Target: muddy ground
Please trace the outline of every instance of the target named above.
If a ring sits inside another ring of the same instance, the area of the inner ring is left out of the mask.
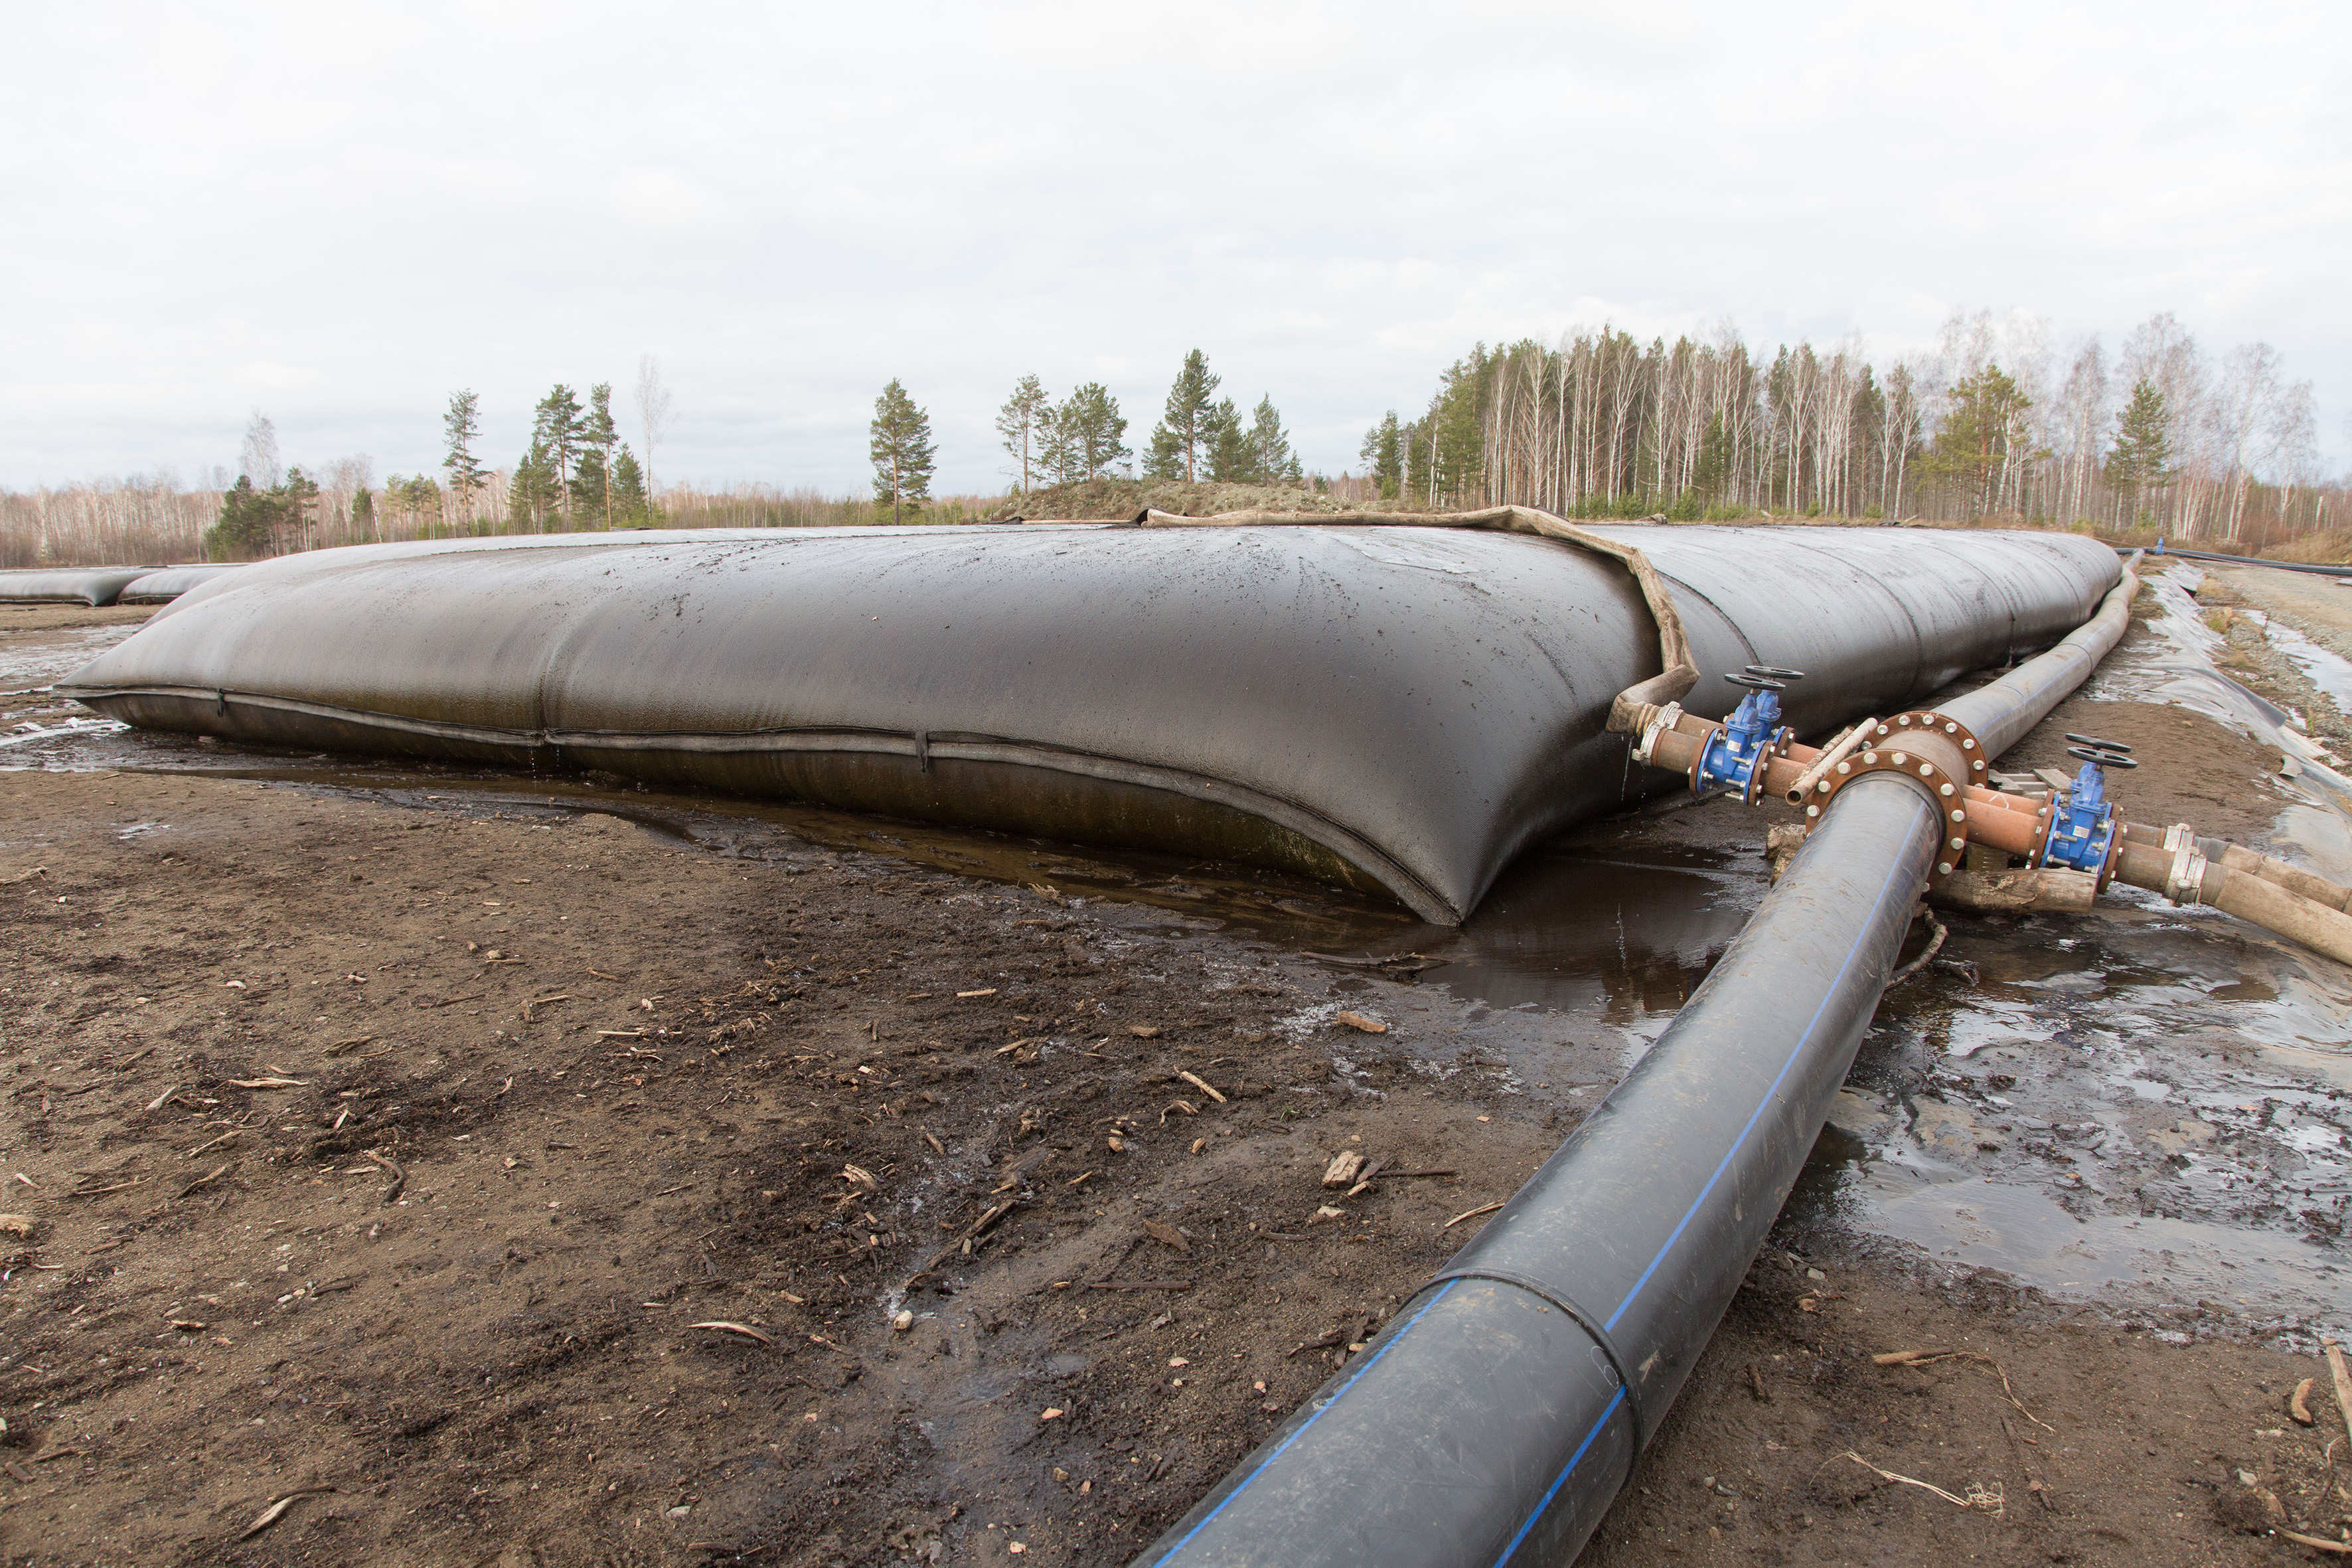
[[[1620,1038],[1420,980],[1307,957],[1299,930],[1372,930],[1384,916],[1319,889],[1171,862],[1104,868],[1066,849],[1001,840],[918,856],[886,825],[714,841],[576,793],[265,782],[195,771],[0,773],[0,1176],[30,1237],[0,1236],[0,1552],[9,1563],[1127,1563],[1335,1370],[1543,1159],[1626,1065]],[[1586,1557],[1586,1563],[2257,1563],[2288,1552],[2276,1525],[2334,1538],[2352,1512],[2344,1422],[2305,1340],[2216,1299],[2120,1312],[1841,1231],[1831,1208],[1797,1203]],[[2225,759],[2231,783],[2154,759],[2132,782],[2148,805],[2259,842],[2278,756],[2196,712],[2078,698],[2010,763],[2063,764],[2061,729],[2170,740],[2169,754]],[[1760,863],[1754,818],[1714,805],[1588,829]],[[1384,1165],[1360,1194],[1320,1184],[1330,1160],[1351,1151]],[[1547,1034],[1541,1082],[1519,1071],[1530,1032]],[[1957,922],[1954,951],[2001,935],[1993,922]],[[1916,1367],[1874,1363],[1895,1351],[1959,1352]],[[2288,1400],[2315,1373],[2306,1427]]]

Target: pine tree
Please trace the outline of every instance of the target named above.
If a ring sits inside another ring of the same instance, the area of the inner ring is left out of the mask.
[[[274,540],[275,553],[290,553],[309,548],[310,532],[316,524],[320,489],[298,465],[289,468],[283,483],[275,493],[279,497],[280,526]]]
[[[1206,473],[1213,481],[1234,483],[1255,482],[1259,479],[1239,409],[1229,396],[1210,408],[1202,424]]]
[[[1127,423],[1115,398],[1100,382],[1081,384],[1048,416],[1055,469],[1063,481],[1089,479],[1101,476],[1114,464],[1133,455],[1122,440]]]
[[[874,487],[877,508],[887,503],[894,525],[901,521],[904,512],[919,510],[919,503],[929,499],[936,452],[926,412],[915,405],[897,378],[892,379],[877,398],[870,430],[870,456],[875,467]]]
[[[257,490],[249,475],[240,474],[234,487],[224,493],[219,518],[203,537],[203,553],[208,561],[252,560],[266,554],[282,520],[282,499],[277,489]]]
[[[453,393],[445,417],[445,429],[448,448],[442,466],[448,475],[455,510],[468,521],[473,517],[472,498],[487,484],[488,474],[477,459],[473,447],[479,436],[478,395],[469,389]],[[358,501],[354,502],[354,517],[356,521]],[[373,506],[370,502],[370,516],[373,521]]]
[[[582,449],[574,473],[574,499],[583,517],[593,518],[599,527],[608,529],[614,524],[609,500],[614,448],[619,438],[610,407],[612,389],[610,384],[598,384],[591,392],[586,417],[580,426]]]
[[[1165,479],[1181,479],[1186,470],[1186,454],[1178,436],[1164,424],[1155,426],[1150,437],[1144,460],[1144,473],[1149,478]]]
[[[2117,435],[2105,464],[2105,480],[2123,496],[2126,517],[2137,517],[2141,497],[2147,488],[2164,484],[2172,477],[2168,467],[2171,454],[2167,427],[2168,416],[2164,395],[2146,378],[2135,384],[2130,400],[2119,420]]]
[[[362,540],[373,541],[375,535],[375,508],[373,494],[368,488],[362,486],[354,492],[351,508],[351,521],[352,529]]]
[[[582,406],[569,386],[559,383],[535,407],[533,444],[541,449],[543,466],[550,479],[558,513],[568,520],[573,512],[572,475],[585,435]]]
[[[1422,423],[1422,437],[1414,445],[1414,456],[1420,456],[1423,442],[1427,444],[1428,497],[1433,502],[1443,498],[1460,503],[1482,479],[1484,447],[1478,397],[1488,378],[1486,374],[1489,357],[1482,343],[1442,374],[1440,390]]]
[[[1045,427],[1053,412],[1051,401],[1036,375],[1024,375],[996,417],[996,428],[1003,439],[1004,449],[1015,459],[1020,492],[1025,497],[1031,489],[1033,474],[1039,469]]]
[[[2013,379],[1989,362],[1983,370],[1952,387],[1948,411],[1924,464],[1930,478],[1962,485],[1970,517],[1995,509],[2000,500],[1998,487],[2009,466],[2024,412],[2032,404]]]
[[[1300,463],[1292,447],[1269,394],[1263,397],[1254,412],[1253,424],[1247,435],[1252,464],[1261,483],[1297,482],[1303,479]]]
[[[1404,467],[1403,435],[1395,410],[1391,410],[1368,432],[1359,454],[1365,466],[1366,477],[1376,480],[1381,499],[1395,499],[1401,492]]]
[[[1152,432],[1146,471],[1153,477],[1193,482],[1220,378],[1209,372],[1204,353],[1197,348],[1189,352],[1167,397],[1162,420]]]
[[[626,445],[623,443],[613,464],[610,495],[611,511],[616,524],[623,527],[646,527],[653,524],[641,469],[636,458]]]
[[[562,500],[556,469],[545,443],[536,436],[510,476],[509,486],[509,521],[516,528],[542,532],[549,519],[556,510]],[[387,483],[387,500],[393,487]]]

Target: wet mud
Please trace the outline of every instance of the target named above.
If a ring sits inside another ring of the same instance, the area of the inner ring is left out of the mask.
[[[0,896],[17,962],[0,988],[1,1149],[30,1237],[0,1237],[1,1542],[9,1562],[1126,1562],[1308,1394],[1506,1198],[1668,1023],[1769,886],[1760,812],[1667,800],[1538,848],[1458,931],[1299,879],[779,805],[80,729],[0,750]],[[2310,1429],[2284,1411],[2321,1333],[2352,1325],[2344,1275],[2347,976],[2224,917],[2147,900],[2072,920],[1956,921],[1942,960],[1890,994],[1777,1236],[1586,1560],[2116,1562],[2273,1558],[2280,1523],[2332,1537],[2352,1510],[2322,1371]],[[2344,878],[2346,822],[2286,705],[2225,675],[2198,605],[2175,583],[2098,677],[2003,764],[2064,767],[2063,729],[2132,741],[2148,765],[2113,786],[2138,820],[2185,820]],[[35,693],[0,699],[5,724],[62,727],[73,714]],[[32,683],[83,645],[0,639]],[[1365,1191],[1320,1184],[1335,1155],[1386,1162]],[[1991,1357],[1882,1367],[1873,1354],[1910,1348]],[[61,614],[37,637],[122,633]]]

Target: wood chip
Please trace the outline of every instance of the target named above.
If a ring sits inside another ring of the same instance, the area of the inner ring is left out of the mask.
[[[1177,1228],[1160,1222],[1145,1220],[1140,1226],[1148,1237],[1181,1252],[1189,1253],[1190,1247],[1189,1239]]]
[[[773,1346],[776,1342],[770,1334],[747,1324],[731,1321],[713,1320],[692,1323],[687,1326],[693,1330],[721,1331],[747,1337],[764,1345]]]
[[[393,1179],[383,1190],[380,1195],[380,1204],[387,1206],[396,1202],[404,1186],[405,1172],[401,1166],[387,1157],[373,1151],[362,1151],[363,1157],[390,1173]]]
[[[845,1163],[841,1173],[842,1177],[856,1185],[869,1191],[878,1191],[878,1181],[871,1173],[857,1165]]]
[[[311,1487],[288,1493],[272,1502],[253,1523],[239,1535],[238,1541],[250,1539],[270,1527],[285,1515],[296,1501],[306,1496],[335,1491],[339,1489],[331,1487]]]
[[[32,1217],[15,1214],[0,1214],[0,1231],[25,1239],[30,1239],[35,1234],[38,1222]]]
[[[1364,1163],[1363,1156],[1355,1151],[1343,1151],[1331,1160],[1321,1178],[1321,1185],[1326,1188],[1348,1187],[1354,1183]]]
[[[2332,1542],[2310,1536],[2280,1527],[2276,1531],[2282,1538],[2304,1546],[2340,1555],[2352,1555],[2352,1542]]]
[[[310,1080],[300,1080],[289,1078],[268,1077],[257,1079],[239,1080],[236,1079],[225,1080],[228,1086],[250,1089],[273,1089],[293,1087],[307,1087]]]
[[[200,1188],[209,1184],[228,1171],[232,1167],[227,1163],[224,1163],[186,1184],[175,1194],[173,1201],[184,1199]]]
[[[958,992],[956,994],[959,999],[968,999],[990,997],[998,994],[998,987]]]
[[[1370,1034],[1383,1034],[1388,1032],[1389,1025],[1351,1010],[1339,1012],[1334,1018],[1336,1024]]]
[[[174,1085],[147,1103],[144,1108],[146,1111],[152,1112],[161,1109],[179,1093],[182,1086]]]
[[[1147,1039],[1158,1037],[1162,1032],[1160,1026],[1139,1024],[1128,1026],[1128,1031],[1132,1037]]]
[[[1466,1220],[1496,1212],[1505,1205],[1502,1202],[1495,1202],[1463,1213],[1447,1221],[1440,1229],[1450,1228]]]
[[[2337,1405],[2347,1429],[2347,1435],[2352,1435],[2352,1373],[2347,1373],[2345,1357],[2338,1342],[2331,1338],[2323,1338],[2322,1344],[2330,1373]]]
[[[1213,1100],[1218,1103],[1226,1103],[1226,1097],[1200,1077],[1189,1071],[1179,1071],[1177,1077],[1204,1093]]]
[[[2290,1415],[2298,1424],[2307,1426],[2315,1425],[2316,1419],[2308,1405],[2308,1399],[2316,1381],[2313,1377],[2305,1377],[2298,1383],[2290,1398]]]

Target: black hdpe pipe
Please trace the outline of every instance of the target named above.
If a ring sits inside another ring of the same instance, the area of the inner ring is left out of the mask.
[[[2252,558],[2210,552],[2166,546],[2160,552],[2164,556],[2179,558],[2192,562],[2259,567],[2333,577],[2352,582],[2352,563],[2336,564],[2294,562],[2263,558]],[[2118,547],[2119,552],[2130,547]]]
[[[1590,1538],[1704,1349],[1801,1170],[1885,986],[1942,836],[1941,812],[1923,789],[1895,774],[1875,774],[1843,788],[1751,921],[1660,1039],[1595,1112],[1454,1261],[1398,1312],[1357,1360],[1139,1559],[1136,1568],[1317,1568],[1338,1564],[1458,1568],[1569,1563]],[[2137,581],[2128,574],[2093,622],[1975,705],[1984,726],[2021,734],[2072,690],[2121,634]]]

